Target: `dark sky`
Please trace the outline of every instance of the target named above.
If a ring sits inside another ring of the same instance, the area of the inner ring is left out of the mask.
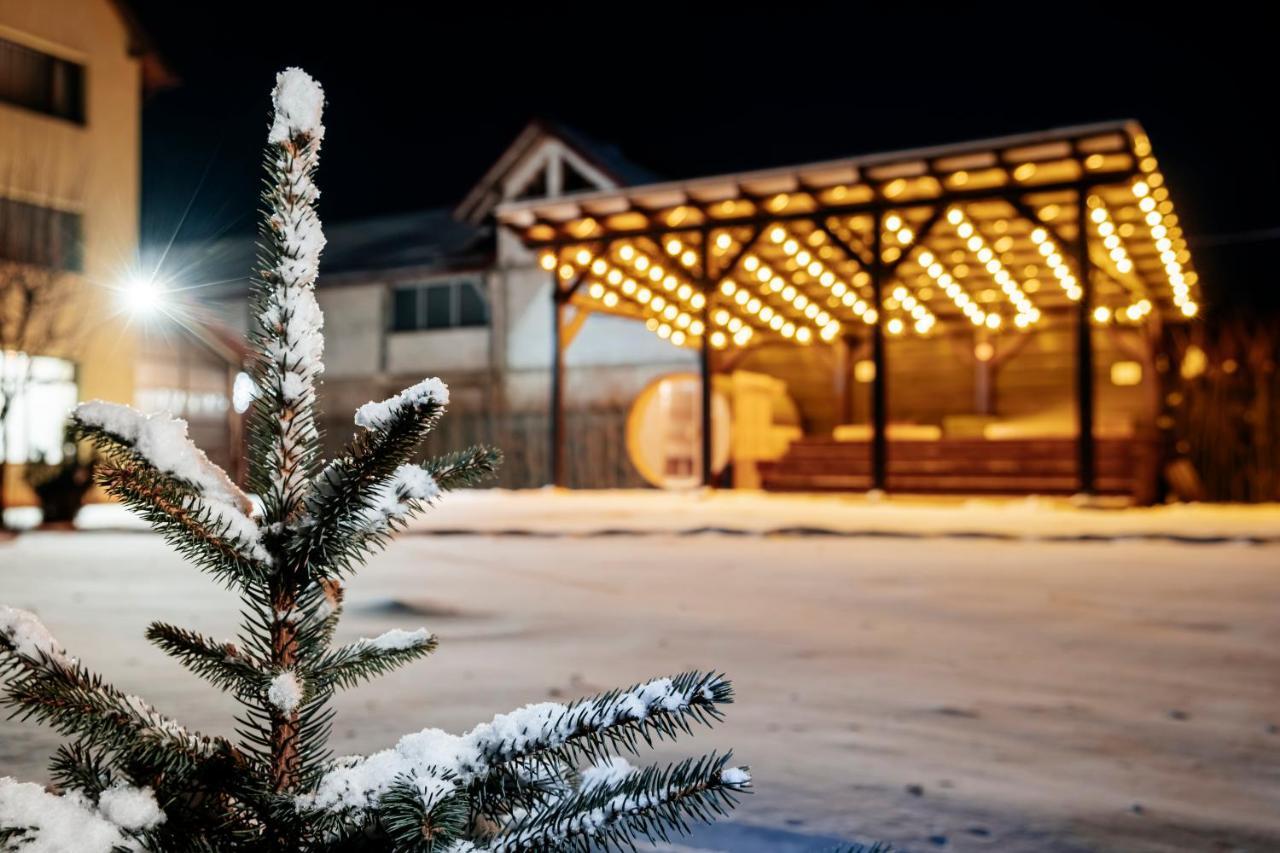
[[[1120,118],[1137,118],[1147,127],[1207,285],[1274,301],[1275,276],[1262,280],[1263,255],[1280,247],[1276,46],[1267,43],[1275,25],[1223,4],[1198,5],[1191,20],[1173,4],[1133,6],[1154,14],[1125,13],[1080,3],[952,6],[902,5],[903,14],[871,14],[856,4],[773,3],[768,6],[630,3],[577,7],[528,4],[519,12],[476,2],[477,14],[442,16],[439,4],[343,3],[334,11],[316,11],[321,4],[245,3],[192,4],[139,0],[133,4],[183,85],[152,97],[144,112],[144,234],[149,238],[199,239],[253,228],[261,152],[274,73],[287,65],[302,65],[326,86],[326,137],[320,175],[322,217],[334,220],[456,203],[533,115],[556,118],[621,147],[631,159],[668,177],[687,177]]]

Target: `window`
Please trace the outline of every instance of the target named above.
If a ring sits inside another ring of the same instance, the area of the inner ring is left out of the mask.
[[[575,192],[599,189],[598,185],[586,177],[566,159],[563,163],[563,180],[562,193],[566,194]]]
[[[79,124],[85,124],[85,69],[82,65],[58,58],[0,38],[0,101]]]
[[[445,282],[400,286],[393,291],[391,326],[392,331],[408,331],[483,326],[488,324],[487,304],[477,281],[466,279]]]
[[[547,170],[544,166],[533,176],[515,196],[513,200],[524,200],[547,197],[549,193]]]
[[[79,214],[56,210],[0,197],[0,261],[9,261],[71,271],[81,271],[83,267],[82,248],[82,218]]]
[[[0,375],[3,379],[2,387],[16,391],[3,433],[0,438],[7,462],[18,463],[39,460],[55,463],[61,460],[63,432],[66,419],[78,400],[74,365],[67,360],[41,356],[31,358],[24,352],[0,352]]]

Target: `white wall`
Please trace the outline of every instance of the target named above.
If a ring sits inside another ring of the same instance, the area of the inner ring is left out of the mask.
[[[377,375],[382,369],[382,345],[386,327],[385,286],[381,283],[317,288],[317,299],[324,315],[325,335],[325,376],[333,378],[342,378]]]
[[[487,370],[490,364],[490,330],[486,326],[390,333],[387,342],[387,371],[399,375],[440,375],[447,380],[448,372],[477,372]]]

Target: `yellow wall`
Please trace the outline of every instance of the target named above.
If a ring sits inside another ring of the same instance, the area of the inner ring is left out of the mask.
[[[83,126],[0,103],[0,193],[34,203],[80,212],[83,216],[84,272],[75,310],[87,318],[88,333],[77,351],[66,354],[79,364],[80,397],[133,402],[135,345],[119,314],[115,314],[112,295],[107,289],[134,260],[138,241],[140,178],[140,129],[141,73],[139,60],[128,55],[128,32],[109,0],[0,0],[0,37],[86,66],[86,122]]]

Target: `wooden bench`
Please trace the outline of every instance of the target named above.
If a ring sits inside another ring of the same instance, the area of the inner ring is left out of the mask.
[[[890,491],[931,493],[1042,494],[1074,494],[1078,489],[1075,440],[1069,438],[999,439],[942,439],[934,441],[893,440],[888,443],[887,486]],[[793,441],[783,459],[761,465],[762,484],[766,490],[789,491],[865,490],[871,488],[871,450],[869,441],[838,441],[824,436]],[[1100,438],[1095,441],[1096,464],[1095,477],[1097,493],[1135,496],[1140,501],[1148,491],[1145,481],[1151,470],[1145,463],[1146,446],[1136,439]]]

